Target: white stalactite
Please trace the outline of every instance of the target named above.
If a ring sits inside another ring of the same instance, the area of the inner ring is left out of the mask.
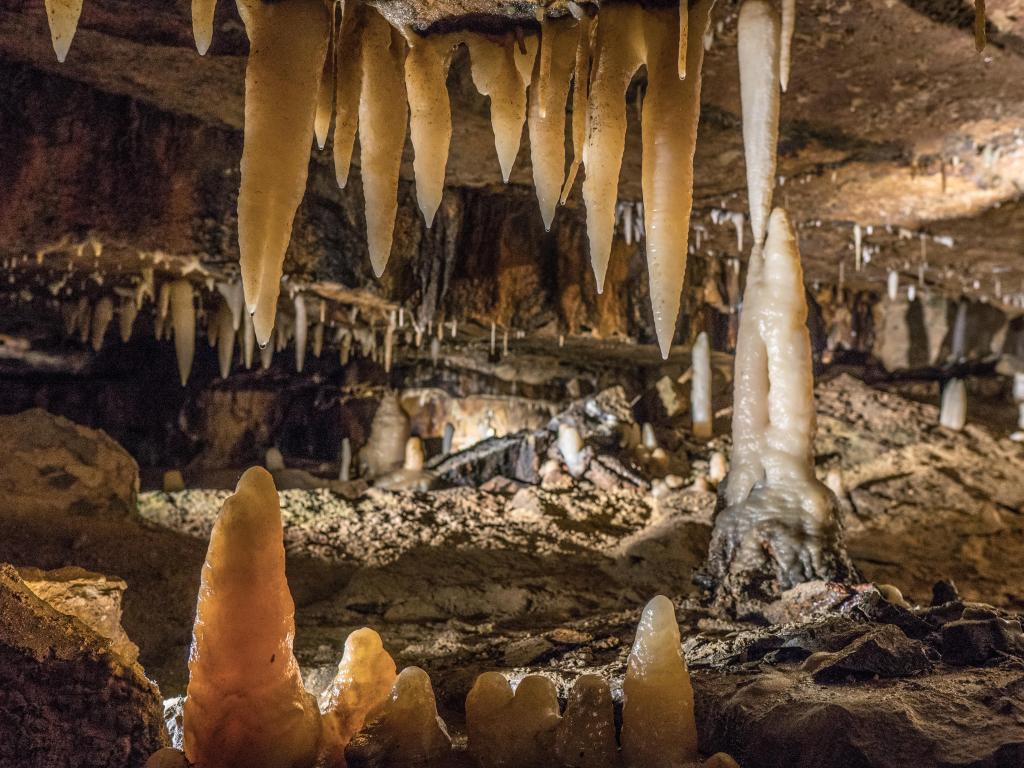
[[[293,299],[294,313],[295,345],[295,366],[298,373],[303,372],[307,349],[308,327],[308,318],[305,300],[301,293],[297,293]]]
[[[123,343],[129,342],[131,338],[135,320],[138,314],[138,307],[133,296],[127,296],[122,298],[119,317],[119,327],[120,337]]]
[[[792,47],[796,17],[796,0],[782,0],[780,41],[781,45],[780,60],[780,78],[781,88],[783,92],[787,91],[791,71],[792,57]]]
[[[217,337],[218,360],[220,377],[225,380],[229,376],[234,354],[234,346],[236,334],[233,324],[233,318],[232,311],[227,301],[221,303],[214,321]]]
[[[170,316],[173,329],[175,350],[181,384],[185,386],[189,377],[194,357],[196,336],[196,316],[193,286],[188,280],[180,279],[171,283],[169,288],[170,304]]]
[[[76,32],[84,0],[45,0],[45,6],[49,24],[52,45],[58,61],[64,63]]]
[[[108,296],[104,296],[99,299],[94,307],[91,325],[91,345],[94,352],[99,352],[102,347],[106,332],[113,318],[114,310],[112,299]]]
[[[214,30],[214,23],[217,0],[192,0],[191,9],[193,35],[198,52],[202,56],[206,54],[211,44]]]

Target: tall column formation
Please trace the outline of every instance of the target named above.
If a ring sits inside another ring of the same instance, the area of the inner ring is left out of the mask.
[[[282,522],[277,492],[270,474],[257,466],[241,476],[234,494],[226,500],[212,530],[201,582],[189,664],[190,676],[184,708],[184,750],[191,763],[209,768],[299,768],[314,764],[321,732],[320,715],[314,698],[306,692],[291,648],[295,630],[294,605],[286,581]]]
[[[802,271],[795,235],[785,211],[777,208],[771,215],[763,254],[755,247],[748,273],[736,356],[731,467],[722,499],[724,506],[716,517],[706,570],[701,580],[714,590],[716,601],[741,613],[756,611],[759,604],[777,598],[780,592],[808,580],[848,580],[856,574],[844,548],[839,504],[834,494],[814,476],[813,451],[815,427],[812,363]]]

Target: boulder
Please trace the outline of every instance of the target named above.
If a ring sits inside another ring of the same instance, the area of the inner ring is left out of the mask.
[[[111,643],[74,617],[61,613],[33,593],[10,565],[0,565],[0,760],[0,765],[48,768],[52,766],[115,768],[143,765],[150,755],[168,744],[160,692],[137,663],[128,663],[113,649]]]
[[[31,409],[12,416],[0,416],[0,454],[4,459],[0,464],[0,492],[3,496],[3,514],[44,515],[56,512],[83,515],[104,514],[126,516],[134,512],[139,483],[139,471],[135,460],[118,444],[102,431],[87,428],[40,409]]]

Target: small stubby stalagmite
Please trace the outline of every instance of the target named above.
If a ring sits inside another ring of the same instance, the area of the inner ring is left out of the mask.
[[[613,700],[608,682],[600,676],[590,674],[577,678],[569,695],[565,711],[556,731],[555,754],[564,768],[618,768],[621,764],[616,741]]]
[[[282,521],[277,493],[271,474],[259,467],[244,472],[234,493],[225,502],[213,528],[203,569],[189,662],[189,681],[184,708],[184,751],[190,762],[209,768],[300,768],[314,763],[322,730],[316,699],[306,692],[291,648],[295,630],[293,601],[286,580]]]
[[[692,427],[694,435],[699,438],[706,439],[711,437],[713,429],[711,365],[710,358],[710,343],[706,332],[700,332],[692,350],[691,413]]]
[[[523,678],[515,692],[503,674],[488,671],[478,677],[466,700],[466,714],[468,738],[468,750],[481,768],[545,768],[550,764],[555,744],[560,718],[556,693],[553,683],[547,678],[537,675],[529,675]]]
[[[648,603],[643,612],[629,657],[623,687],[623,707],[621,741],[626,768],[679,768],[689,762],[698,761],[696,724],[694,714],[693,692],[685,660],[682,654],[679,629],[671,601],[663,596],[657,596]]]
[[[740,322],[735,365],[733,419],[733,445],[722,508],[715,520],[706,570],[700,578],[722,604],[741,613],[802,582],[816,579],[844,581],[856,574],[844,548],[839,504],[834,494],[815,477],[813,449],[815,426],[812,361],[803,275],[795,235],[785,210],[776,208],[770,216],[765,247],[752,253]]]
[[[383,646],[380,636],[373,629],[363,628],[351,633],[346,640],[344,653],[334,680],[321,697],[321,708],[324,712],[323,719],[322,754],[327,765],[342,765],[344,760],[344,750],[354,735],[362,729],[369,712],[379,706],[388,698],[397,676],[395,663]]]

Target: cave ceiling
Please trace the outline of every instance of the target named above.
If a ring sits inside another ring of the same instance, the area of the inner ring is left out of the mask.
[[[1002,2],[988,15],[989,46],[979,55],[974,48],[972,7],[952,0],[799,0],[791,83],[782,101],[777,201],[789,208],[798,226],[809,281],[834,283],[843,260],[846,285],[881,292],[890,268],[915,280],[923,257],[928,284],[946,293],[1011,304],[1024,289],[1024,273],[1018,253],[1024,226],[1020,197],[1024,176],[1024,13],[1024,2]],[[187,0],[86,0],[74,44],[65,64],[54,59],[42,0],[0,0],[0,61],[5,99],[0,135],[8,146],[0,198],[6,212],[0,228],[0,248],[11,255],[42,250],[84,230],[128,249],[199,255],[204,263],[233,263],[238,251],[231,234],[242,123],[246,36],[232,2],[219,2],[212,48],[204,58],[195,53]],[[746,211],[735,30],[738,2],[719,0],[713,16],[713,38],[705,61],[700,132],[695,167],[695,227],[702,228],[702,249],[722,255],[739,254],[734,230],[716,211]],[[445,187],[496,193],[502,186],[485,100],[475,92],[466,67],[456,60],[449,79],[454,131]],[[380,0],[377,5],[393,23],[427,31],[462,26],[485,31],[536,31],[536,3],[492,3],[481,0]],[[315,272],[348,284],[373,282],[367,267],[350,264],[364,252],[344,245],[345,232],[328,236],[341,256],[325,257],[314,226],[302,227],[309,209],[338,210],[340,219],[359,218],[335,187],[328,152],[314,153],[314,169],[289,258],[301,265],[306,250]],[[138,195],[123,179],[104,179],[104,161],[128,152],[149,152],[141,170],[154,196]],[[623,201],[640,199],[640,131],[632,108],[619,195]],[[507,195],[532,195],[528,140],[524,135]],[[863,226],[871,260],[860,273],[853,270],[853,224]],[[102,192],[124,201],[99,214],[67,200]],[[583,213],[578,185],[563,216]],[[402,178],[412,179],[411,149],[407,146]],[[125,148],[125,134],[152,149]],[[547,4],[549,15],[567,12],[563,2]],[[146,199],[156,210],[139,211]]]

